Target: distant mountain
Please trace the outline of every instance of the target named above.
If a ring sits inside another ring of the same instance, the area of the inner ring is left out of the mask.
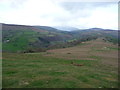
[[[74,31],[87,30],[104,30],[107,31],[105,30],[110,31],[113,29],[109,29],[97,28],[93,28],[85,29],[81,29],[73,27],[65,26],[54,26],[54,28],[58,29],[56,30],[69,31]]]
[[[90,28],[90,30],[100,30],[111,31],[113,29],[109,29],[97,28]]]
[[[62,26],[55,26],[53,27],[59,30],[66,31],[72,31],[81,30],[79,29],[74,27]]]
[[[6,24],[2,24],[2,42],[3,47],[2,47],[4,52],[25,52],[30,50],[31,51],[43,51],[47,49],[66,47],[73,46],[78,44],[84,41],[86,41],[94,39],[101,37],[103,37],[108,41],[112,42],[116,44],[116,43],[120,43],[120,38],[118,35],[118,31],[114,30],[106,29],[95,28],[87,29],[80,30],[76,28],[72,28],[68,27],[70,28],[68,29],[72,31],[62,31],[54,27],[44,26],[32,26],[22,25]],[[66,30],[69,28],[67,27],[65,28],[67,28]],[[119,39],[117,38],[119,37]]]
[[[58,31],[58,29],[48,26],[33,26],[36,28],[44,30],[57,31]]]

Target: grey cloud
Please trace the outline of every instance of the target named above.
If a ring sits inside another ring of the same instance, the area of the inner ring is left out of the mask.
[[[88,10],[93,9],[94,9],[98,7],[106,7],[113,4],[118,4],[115,2],[65,2],[61,3],[61,6],[65,9],[71,12],[80,11],[78,10],[90,9]]]
[[[27,0],[13,0],[12,2],[11,0],[10,7],[14,9],[19,8],[21,8],[25,2],[29,1]]]
[[[118,4],[115,2],[64,2],[60,4],[61,6],[61,7],[70,12],[71,16],[72,17],[65,19],[63,18],[57,19],[61,21],[63,20],[66,21],[72,19],[83,18],[90,17],[92,13],[92,10],[93,12],[96,8],[101,7],[106,8],[104,7],[109,7],[111,5]]]

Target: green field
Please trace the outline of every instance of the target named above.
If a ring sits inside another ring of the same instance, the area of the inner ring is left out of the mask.
[[[39,53],[11,53],[3,53],[3,88],[117,88],[118,86],[118,67],[117,58],[118,60],[116,46],[110,43],[104,42],[100,39],[99,39],[95,41],[89,41],[84,44],[73,47],[61,49],[49,50],[47,52]],[[83,66],[76,66],[70,63],[73,61],[75,63],[79,64],[83,64]],[[102,49],[101,51],[101,47],[103,47]]]

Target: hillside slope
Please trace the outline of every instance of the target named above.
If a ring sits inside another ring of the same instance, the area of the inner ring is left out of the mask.
[[[44,48],[55,43],[63,42],[73,37],[70,36],[70,35],[59,32],[48,30],[39,29],[39,28],[32,26],[15,25],[13,25],[3,24],[2,29],[3,27],[2,33],[3,39],[2,37],[3,45],[3,51],[12,51],[14,52],[23,50],[28,49],[33,49],[38,48],[36,49]]]
[[[67,47],[74,46],[82,42],[91,40],[96,39],[100,37],[104,37],[105,39],[106,40],[115,43],[113,44],[117,44],[119,40],[118,39],[118,31],[112,30],[104,30],[99,28],[99,29],[94,28],[92,29],[78,30],[69,32],[67,31],[61,31],[51,27],[45,26],[32,26],[18,25],[6,24],[2,24],[2,36],[3,48],[3,52],[38,52],[45,51],[47,49],[59,48],[63,48]]]
[[[3,88],[118,88],[118,50],[117,45],[107,42],[104,41],[103,38],[99,38],[99,39],[88,41],[73,47],[72,47],[61,49],[48,50],[47,52],[33,53],[3,53],[3,79],[2,77],[3,83]],[[75,64],[80,64],[83,66],[78,66]],[[73,62],[74,64],[70,63]]]
[[[98,39],[85,42],[82,43],[76,46],[62,49],[59,49],[49,50],[46,52],[42,54],[46,56],[50,56],[54,57],[67,59],[74,60],[99,60],[103,62],[103,64],[109,64],[113,66],[117,66],[118,62],[118,50],[120,50],[120,48],[116,45],[114,45],[114,44],[104,40],[104,38],[98,38]],[[109,59],[109,63],[108,61]]]

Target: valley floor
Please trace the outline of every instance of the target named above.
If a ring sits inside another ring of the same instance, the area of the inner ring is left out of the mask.
[[[41,53],[28,53],[24,54],[16,53],[3,53],[3,81],[3,88],[117,88],[118,86],[118,49],[117,45],[113,45],[112,43],[106,42],[102,39],[101,38],[96,40],[85,42],[84,42],[74,47],[59,49],[49,50],[45,52]],[[70,63],[73,62],[77,64],[81,64],[84,66],[76,66]]]

